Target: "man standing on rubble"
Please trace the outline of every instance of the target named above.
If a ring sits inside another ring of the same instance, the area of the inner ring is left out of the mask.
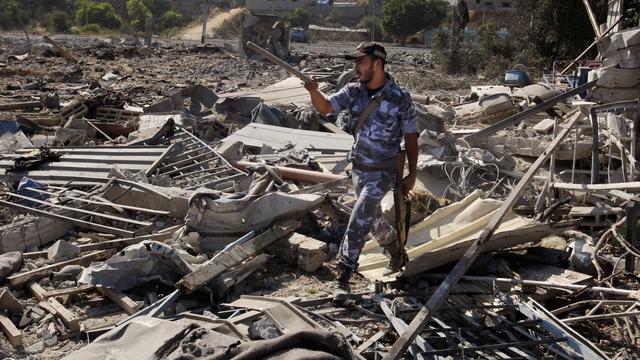
[[[353,60],[358,82],[348,84],[327,99],[319,90],[316,82],[305,83],[305,88],[309,91],[313,107],[322,114],[337,113],[343,110],[348,110],[350,116],[343,129],[355,137],[350,156],[353,166],[353,182],[357,197],[348,225],[340,247],[339,272],[338,280],[341,288],[348,290],[349,279],[358,266],[358,260],[367,236],[370,232],[390,258],[387,273],[399,271],[407,261],[406,251],[400,241],[394,228],[383,218],[380,203],[383,197],[394,185],[396,156],[401,151],[401,143],[403,136],[409,167],[409,174],[401,181],[405,197],[414,186],[417,172],[418,140],[416,113],[409,93],[400,88],[385,70],[387,54],[383,46],[370,42],[360,44],[353,53],[345,54],[346,59]],[[400,160],[404,165],[404,157]]]

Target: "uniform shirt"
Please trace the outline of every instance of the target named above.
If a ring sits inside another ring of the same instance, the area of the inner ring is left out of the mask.
[[[394,157],[400,150],[400,145],[404,134],[417,132],[417,115],[409,94],[398,86],[390,75],[385,74],[387,79],[384,87],[371,97],[369,94],[366,85],[361,83],[349,83],[329,98],[335,114],[346,109],[349,113],[348,121],[345,125],[345,131],[353,135],[355,139],[351,153],[351,160],[357,164],[375,168],[392,168],[394,164]],[[372,98],[379,95],[383,96],[382,101],[362,125],[358,134],[352,134],[361,113],[365,110]]]

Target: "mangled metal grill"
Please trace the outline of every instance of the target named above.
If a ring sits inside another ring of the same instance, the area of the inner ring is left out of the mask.
[[[200,187],[215,188],[221,184],[238,179],[247,174],[235,168],[228,162],[209,145],[191,133],[183,129],[178,129],[170,139],[172,145],[162,158],[147,174],[151,176],[167,176],[171,178],[172,186],[183,188],[187,190],[193,190]]]
[[[68,222],[79,227],[121,236],[131,237],[150,232],[153,225],[153,221],[139,219],[143,213],[150,219],[162,215],[168,215],[170,212],[116,204],[95,194],[62,187],[45,187],[27,186],[16,192],[0,192],[0,205],[24,212]]]

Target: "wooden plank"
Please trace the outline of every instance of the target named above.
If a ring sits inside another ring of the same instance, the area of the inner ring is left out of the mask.
[[[88,292],[95,289],[95,286],[91,284],[82,284],[77,286],[69,288],[61,289],[56,290],[46,291],[45,295],[45,299],[47,298],[54,297],[72,295],[80,294],[81,293]]]
[[[47,299],[47,291],[43,288],[37,283],[33,282],[28,285],[29,289],[35,298],[39,301],[43,301]]]
[[[490,240],[501,221],[511,209],[530,182],[533,176],[538,170],[550,157],[554,150],[558,147],[581,116],[580,112],[571,117],[555,139],[549,145],[530,167],[514,188],[475,242],[469,248],[453,269],[409,325],[407,329],[393,345],[383,360],[395,360],[401,357],[419,333],[442,305],[452,289],[482,251],[486,242]]]
[[[78,318],[61,304],[57,300],[53,298],[48,298],[48,303],[55,311],[55,316],[59,317],[62,321],[68,328],[74,332],[80,332],[80,322]]]
[[[67,50],[60,45],[59,43],[48,36],[43,36],[43,40],[44,40],[55,48],[58,52],[62,54],[64,58],[71,62],[76,63],[80,62],[80,61],[77,57]]]
[[[16,288],[22,286],[27,283],[47,276],[50,272],[61,270],[65,265],[83,264],[87,264],[93,261],[107,258],[115,252],[113,251],[105,250],[92,253],[73,259],[56,263],[21,273],[13,275],[7,278],[12,288]]]
[[[275,225],[252,239],[242,244],[232,247],[228,250],[224,250],[206,264],[190,274],[186,275],[177,282],[176,287],[186,294],[193,292],[209,282],[226,270],[238,265],[245,260],[258,252],[276,240],[292,232],[300,226],[300,223],[293,221]]]
[[[132,315],[139,311],[141,306],[139,304],[123,293],[106,287],[98,286],[97,289],[101,294],[107,297],[117,304],[130,315]]]
[[[379,340],[387,334],[390,330],[389,328],[384,328],[372,336],[355,350],[357,353],[361,353],[368,348],[377,341]]]
[[[23,345],[22,339],[22,335],[21,331],[17,329],[17,328],[10,319],[5,316],[0,314],[0,327],[10,343],[15,347],[22,347]]]

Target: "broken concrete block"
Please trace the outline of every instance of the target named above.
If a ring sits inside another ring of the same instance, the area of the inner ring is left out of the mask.
[[[64,146],[78,146],[83,145],[87,138],[87,134],[85,130],[74,129],[68,128],[60,128],[55,132],[56,142]]]
[[[4,289],[0,290],[0,310],[5,310],[14,315],[18,315],[22,313],[23,309],[22,305],[13,295],[8,289],[4,288]]]
[[[43,146],[47,146],[48,147],[53,146],[54,141],[54,137],[44,134],[37,134],[32,136],[30,140],[35,148],[39,148]]]
[[[70,279],[72,280],[76,280],[80,274],[84,269],[84,267],[80,265],[67,265],[57,272],[53,272],[53,280],[57,281],[61,281]]]
[[[307,237],[297,233],[293,233],[290,237],[286,237],[278,240],[268,247],[267,251],[271,254],[277,256],[284,261],[288,263],[293,265],[297,265],[298,261],[298,250],[299,244]]]
[[[63,128],[85,131],[85,135],[89,138],[96,138],[96,130],[92,127],[83,119],[76,118],[75,116],[71,116],[64,125]]]
[[[535,125],[533,126],[533,130],[540,133],[546,134],[550,133],[553,129],[555,122],[553,119],[546,118],[541,121]]]
[[[45,345],[42,341],[38,341],[33,344],[25,348],[24,351],[28,354],[34,355],[37,354],[43,353],[45,349]]]
[[[219,98],[213,91],[202,85],[196,84],[181,90],[164,99],[159,100],[159,101],[144,108],[144,113],[159,113],[175,111],[186,111],[184,102],[185,98],[191,98],[189,113],[196,115],[203,109],[207,109],[213,107]]]
[[[279,257],[287,263],[298,266],[300,269],[311,272],[317,270],[323,263],[326,258],[328,248],[327,244],[323,242],[298,233],[294,233],[290,237],[281,239],[277,241],[268,248],[268,252]]]
[[[555,249],[564,251],[567,247],[568,243],[566,239],[563,237],[555,235],[551,235],[546,237],[541,240],[539,246],[544,248]]]
[[[239,141],[234,142],[221,142],[219,146],[217,147],[216,151],[224,158],[231,163],[235,163],[243,158],[244,154],[244,144]]]
[[[13,251],[0,255],[0,281],[4,279],[5,277],[9,276],[15,272],[19,270],[22,265],[22,259],[23,261],[22,253],[17,251]]]
[[[298,267],[303,270],[310,272],[313,272],[322,266],[326,258],[327,248],[327,244],[321,241],[311,238],[306,238],[299,244],[298,251]]]
[[[0,227],[0,253],[11,251],[28,251],[31,249],[37,249],[56,240],[65,235],[73,228],[72,224],[54,219],[42,217],[38,217],[6,225]]]
[[[59,240],[51,246],[48,250],[48,259],[62,260],[63,259],[71,259],[75,257],[80,251],[78,247],[68,242],[63,240]]]

